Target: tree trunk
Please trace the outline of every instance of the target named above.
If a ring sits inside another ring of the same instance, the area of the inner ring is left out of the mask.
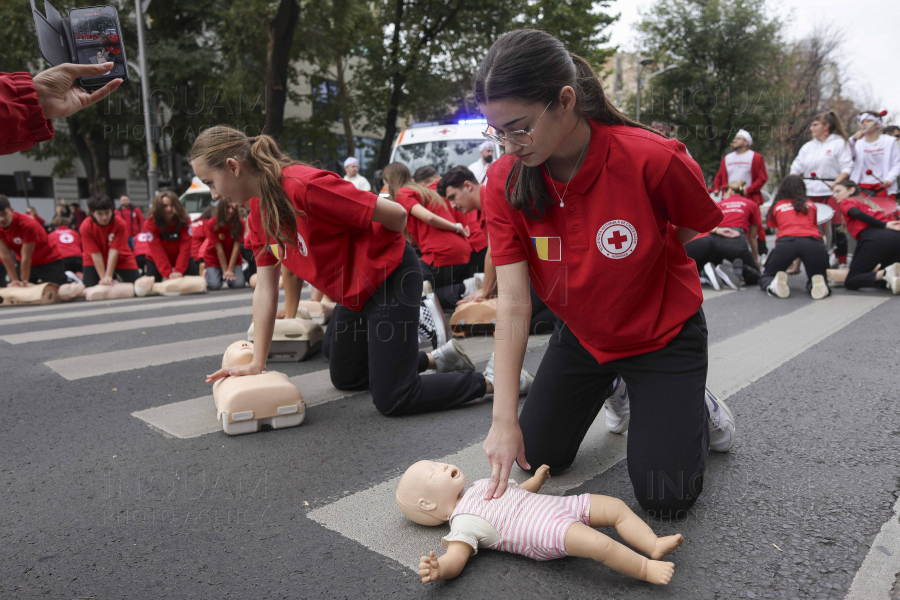
[[[402,86],[405,81],[404,77],[396,72],[391,81],[392,89],[390,103],[386,117],[385,128],[378,159],[377,168],[382,169],[390,162],[390,155],[397,126],[397,119],[399,112],[399,107],[402,91]],[[396,67],[400,48],[400,35],[405,5],[403,0],[395,0],[396,4],[391,45],[391,66]]]
[[[340,114],[344,129],[344,133],[346,141],[347,156],[355,156],[355,142],[353,133],[352,118],[352,111],[350,107],[350,99],[346,84],[346,80],[343,60],[340,55],[335,55],[335,64],[337,73],[338,93],[338,99],[340,107]]]
[[[299,15],[299,7],[296,0],[281,0],[276,15],[268,24],[269,38],[267,48],[265,122],[263,133],[279,138],[283,132],[284,110],[287,97],[287,79],[290,62],[290,53],[295,29]]]
[[[67,117],[71,138],[77,153],[84,167],[87,178],[90,198],[97,198],[103,196],[109,196],[110,164],[110,151],[108,142],[101,130],[83,131],[77,116]]]

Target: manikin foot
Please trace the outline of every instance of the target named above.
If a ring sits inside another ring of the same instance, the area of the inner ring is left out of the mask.
[[[680,533],[675,535],[667,536],[658,538],[656,544],[655,549],[650,552],[649,557],[657,561],[666,556],[681,545],[684,538]],[[664,563],[668,565],[672,563]]]
[[[674,563],[670,562],[665,562],[654,560],[652,560],[647,562],[647,575],[646,580],[651,583],[659,585],[667,585],[671,579],[674,573]]]

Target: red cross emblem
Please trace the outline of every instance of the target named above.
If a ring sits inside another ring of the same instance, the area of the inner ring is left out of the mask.
[[[453,130],[449,129],[445,128],[446,129],[439,130],[438,133],[445,135],[451,132]]]
[[[599,229],[596,237],[596,241],[599,251],[608,258],[615,259],[621,259],[627,257],[635,250],[637,243],[637,234],[635,229],[629,222],[618,219],[607,222]]]

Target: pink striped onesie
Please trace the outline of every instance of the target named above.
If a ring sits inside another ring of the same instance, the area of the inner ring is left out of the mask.
[[[504,495],[499,498],[486,501],[483,499],[489,480],[483,479],[475,482],[464,494],[450,517],[451,534],[441,541],[465,541],[477,551],[476,541],[479,535],[453,529],[453,521],[459,515],[474,515],[487,521],[496,529],[500,539],[492,543],[477,544],[491,549],[520,554],[538,560],[550,560],[567,556],[564,541],[568,528],[577,521],[590,526],[590,494],[563,497],[536,494],[522,489],[514,482],[510,481]]]

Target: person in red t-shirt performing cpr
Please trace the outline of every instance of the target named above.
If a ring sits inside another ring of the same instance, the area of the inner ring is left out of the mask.
[[[127,283],[134,283],[140,274],[136,260],[128,244],[127,226],[121,218],[115,215],[113,201],[108,197],[93,198],[88,202],[89,216],[80,226],[80,233],[82,240],[83,281],[86,288],[98,285],[113,285],[117,277]]]
[[[558,39],[543,31],[518,30],[502,35],[491,48],[475,75],[474,96],[493,131],[484,136],[506,146],[506,153],[489,168],[484,201],[493,261],[499,285],[495,346],[493,423],[483,446],[493,470],[486,498],[503,495],[513,462],[529,472],[544,463],[556,474],[572,466],[586,433],[612,391],[613,401],[607,404],[608,427],[620,432],[628,429],[628,469],[637,502],[653,514],[675,516],[690,508],[702,491],[708,449],[728,452],[734,441],[734,424],[729,409],[706,389],[708,363],[706,322],[701,307],[703,298],[696,266],[687,256],[683,243],[719,224],[723,215],[709,195],[699,167],[678,140],[664,138],[624,116],[606,97],[600,80],[588,62],[570,53]],[[518,373],[524,358],[531,314],[529,280],[540,297],[565,325],[554,332],[523,408],[518,414]]]
[[[250,364],[220,370],[208,376],[208,383],[222,377],[258,374],[264,370],[274,328],[278,299],[278,281],[282,265],[338,303],[330,319],[323,352],[329,360],[332,385],[341,390],[369,390],[377,410],[386,415],[412,414],[456,407],[493,392],[483,374],[478,372],[457,340],[451,340],[431,353],[419,352],[418,331],[423,284],[421,262],[413,249],[405,241],[402,232],[408,222],[406,209],[393,201],[360,190],[336,174],[302,164],[283,154],[272,137],[264,135],[250,138],[234,128],[219,126],[203,130],[194,143],[190,159],[195,173],[210,189],[213,199],[228,198],[242,206],[249,206],[250,243],[257,258],[257,285],[254,291],[254,358]],[[431,367],[437,374],[419,375]]]
[[[807,198],[804,180],[798,175],[789,175],[780,183],[767,216],[767,225],[777,230],[776,242],[766,261],[764,273],[759,282],[760,287],[773,297],[788,298],[789,292],[787,269],[797,258],[802,261],[808,278],[807,289],[814,300],[825,299],[831,292],[827,285],[826,276],[829,262],[822,235],[817,224],[817,205]]]
[[[55,245],[64,262],[64,269],[79,277],[82,270],[83,263],[82,258],[83,253],[80,234],[76,231],[70,228],[71,221],[69,217],[58,216],[53,219],[52,224],[56,228],[48,236],[51,243]]]
[[[150,234],[148,242],[149,250],[146,262],[146,274],[154,277],[158,283],[166,279],[180,278],[186,275],[199,275],[198,267],[191,257],[191,247],[192,241],[189,217],[174,191],[159,191],[152,201],[150,217],[144,223],[144,230]]]
[[[2,262],[0,269],[0,287],[6,287],[6,276],[9,275],[11,287],[23,287],[28,283],[48,282],[62,285],[68,282],[62,257],[49,239],[46,231],[35,219],[12,210],[9,200],[5,195],[0,195],[0,258]]]

